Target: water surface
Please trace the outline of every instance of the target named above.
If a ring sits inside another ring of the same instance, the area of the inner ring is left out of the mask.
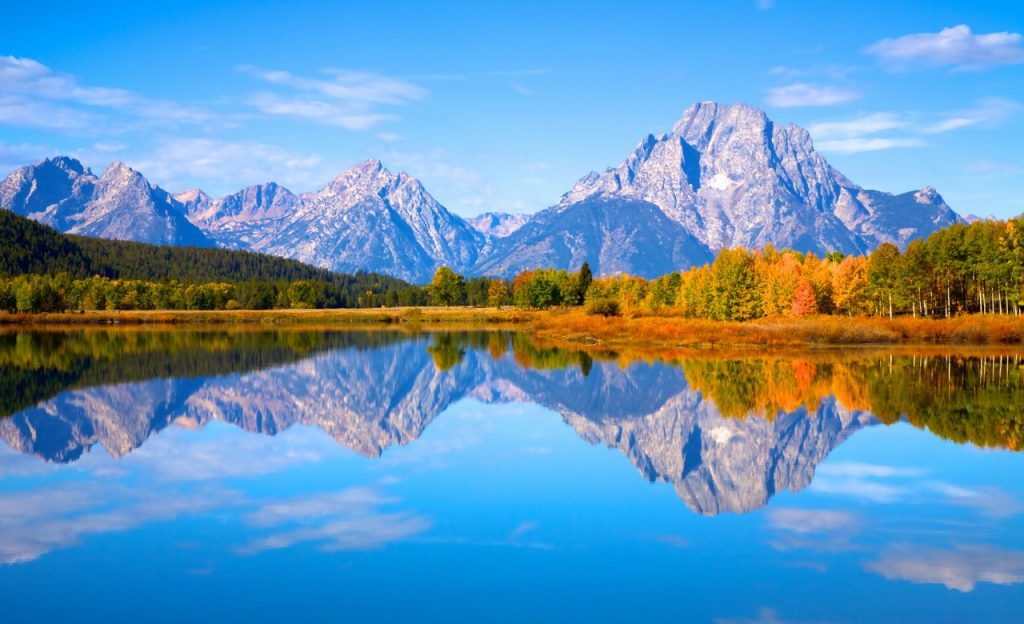
[[[703,352],[668,361],[625,354],[558,350],[510,333],[91,331],[0,333],[0,569],[4,622],[55,621],[365,621],[1020,622],[1024,606],[1024,392],[1021,358],[1008,352],[831,352],[779,355]]]

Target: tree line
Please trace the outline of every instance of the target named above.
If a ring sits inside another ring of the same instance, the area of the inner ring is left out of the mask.
[[[244,251],[168,246],[67,235],[7,210],[0,210],[0,310],[31,312],[96,309],[122,310],[137,309],[267,309],[277,307],[348,307],[390,305],[425,305],[422,289],[399,279],[375,273],[340,274],[293,260]]]
[[[585,261],[575,273],[562,269],[534,269],[521,272],[512,279],[462,276],[448,267],[439,267],[430,283],[422,287],[376,273],[339,274],[286,259],[239,251],[169,247],[68,236],[4,210],[0,214],[0,310],[31,312],[69,310],[181,310],[424,306],[512,306],[520,308],[584,307],[591,315],[667,314],[693,318],[740,321],[774,316],[843,315],[946,317],[968,313],[1019,314],[1024,306],[1024,217],[1003,221],[989,220],[951,226],[909,244],[905,252],[888,243],[865,255],[815,254],[766,247],[760,250],[724,249],[707,265],[650,279],[627,275],[595,278]]]
[[[913,242],[902,253],[894,244],[883,244],[869,254],[845,256],[834,252],[822,256],[768,246],[759,250],[723,249],[710,264],[650,279],[626,275],[594,279],[586,262],[578,273],[547,269],[524,271],[511,280],[480,278],[466,279],[442,266],[427,289],[427,300],[436,305],[512,305],[523,308],[585,305],[589,312],[603,315],[662,313],[694,318],[741,321],[774,316],[851,315],[946,317],[968,313],[1019,315],[1024,307],[1024,217],[1005,221],[989,220],[951,226]]]

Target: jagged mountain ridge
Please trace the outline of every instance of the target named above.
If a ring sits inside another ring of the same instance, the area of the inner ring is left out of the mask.
[[[182,205],[164,190],[151,184],[139,173],[121,162],[112,163],[99,178],[77,160],[67,157],[57,157],[15,170],[0,185],[0,205],[20,215],[32,218],[67,233],[121,240],[134,240],[158,244],[189,246],[213,246],[213,241],[188,219]]]
[[[445,209],[416,179],[404,173],[392,174],[377,160],[367,160],[343,172],[317,193],[296,194],[270,181],[214,200],[196,188],[172,196],[120,162],[112,164],[99,179],[74,158],[58,157],[16,170],[0,184],[0,205],[65,231],[95,236],[180,245],[211,245],[276,254],[337,271],[375,270],[420,283],[428,280],[437,266],[447,265],[462,273],[510,276],[525,269],[551,266],[572,269],[587,260],[597,274],[631,273],[651,277],[706,262],[722,247],[771,245],[815,252],[864,253],[887,241],[905,247],[910,241],[962,220],[932,187],[897,195],[861,188],[836,170],[815,150],[810,135],[798,125],[778,126],[762,111],[746,105],[702,102],[688,108],[668,133],[647,136],[620,166],[582,177],[556,205],[533,215],[485,213],[467,221]]]
[[[470,225],[484,235],[499,238],[509,236],[529,222],[534,215],[520,213],[516,214],[500,212],[486,212],[466,220]]]
[[[961,220],[932,188],[897,196],[861,188],[836,170],[815,150],[809,132],[795,125],[778,126],[762,110],[742,104],[727,105],[704,101],[688,108],[667,134],[646,136],[622,164],[601,174],[592,172],[581,179],[564,195],[556,208],[564,210],[591,197],[643,200],[657,205],[669,218],[683,226],[713,252],[725,247],[742,246],[756,248],[769,244],[819,253],[838,251],[849,254],[867,252],[885,241],[901,245]]]

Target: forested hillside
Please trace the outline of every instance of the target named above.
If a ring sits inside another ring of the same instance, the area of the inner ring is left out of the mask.
[[[385,299],[396,302],[403,291],[413,304],[420,290],[399,279],[375,273],[340,274],[292,260],[251,252],[204,248],[163,246],[61,234],[51,228],[0,208],[0,277],[18,278],[18,285],[24,295],[22,304],[6,302],[5,307],[34,312],[58,304],[43,305],[34,291],[63,290],[65,306],[75,308],[87,304],[114,309],[166,307],[187,309],[198,306],[204,309],[220,299],[222,307],[234,299],[235,307],[256,308],[285,307],[347,307],[378,304]],[[7,299],[18,299],[11,278],[7,287]],[[185,290],[193,293],[207,293],[186,297]],[[89,290],[77,298],[68,296]],[[160,300],[147,300],[149,294]],[[127,295],[125,289],[138,291]]]

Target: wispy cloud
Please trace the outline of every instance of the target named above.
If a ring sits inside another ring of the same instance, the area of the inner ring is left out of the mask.
[[[901,147],[917,147],[925,144],[921,138],[907,137],[878,136],[879,133],[895,130],[906,130],[910,125],[908,121],[893,113],[874,113],[843,120],[814,123],[807,127],[817,146],[820,150],[840,153],[855,153],[884,150]]]
[[[53,129],[80,130],[97,126],[104,121],[103,111],[116,111],[127,114],[136,122],[145,120],[166,123],[200,123],[212,119],[210,112],[200,108],[182,105],[168,100],[146,97],[125,89],[85,86],[74,76],[58,73],[33,59],[10,56],[0,56],[0,91],[4,94],[0,101],[0,123]]]
[[[920,67],[949,67],[955,71],[975,71],[1002,65],[1024,63],[1024,38],[1020,33],[1000,32],[985,34],[976,34],[966,25],[962,24],[933,33],[920,33],[880,40],[864,50],[892,70],[903,71]]]
[[[241,66],[240,70],[272,86],[283,88],[286,92],[260,92],[245,101],[264,114],[291,117],[317,123],[355,130],[369,129],[383,121],[396,118],[396,114],[383,112],[382,107],[404,105],[424,98],[427,92],[417,85],[405,80],[374,73],[335,69],[325,69],[320,77],[309,78],[278,70],[266,70],[250,66]]]
[[[946,549],[907,544],[891,546],[877,559],[865,563],[865,568],[891,580],[901,580],[925,584],[941,584],[948,588],[964,592],[972,592],[978,583],[990,583],[1000,585],[1010,585],[1024,583],[1024,552],[1005,550],[985,545],[961,545]]]
[[[851,89],[806,83],[796,83],[788,85],[770,88],[766,98],[769,104],[780,108],[823,106],[832,106],[847,103],[859,99],[862,94]]]
[[[318,154],[300,152],[265,143],[250,141],[230,141],[198,137],[165,137],[157,141],[153,147],[133,160],[133,166],[152,180],[169,189],[179,189],[194,184],[197,179],[214,186],[209,191],[233,190],[241,182],[255,184],[273,180],[292,188],[305,189],[328,180],[333,173],[332,168]]]
[[[840,120],[825,121],[809,124],[808,130],[820,150],[842,153],[856,153],[897,148],[918,147],[926,145],[928,136],[974,127],[981,128],[994,128],[1013,120],[1024,111],[1024,106],[1015,101],[1003,98],[987,98],[978,101],[972,106],[962,109],[936,113],[907,113],[877,112]]]
[[[925,125],[922,129],[924,132],[933,134],[946,132],[972,126],[995,127],[1017,116],[1024,110],[1024,106],[1018,102],[1004,98],[985,98],[977,102],[974,106],[950,112],[943,114],[939,120]]]
[[[99,121],[99,117],[90,113],[63,106],[56,106],[46,102],[38,101],[19,95],[0,95],[0,124],[20,127],[39,128],[51,130],[80,130],[90,127]]]

